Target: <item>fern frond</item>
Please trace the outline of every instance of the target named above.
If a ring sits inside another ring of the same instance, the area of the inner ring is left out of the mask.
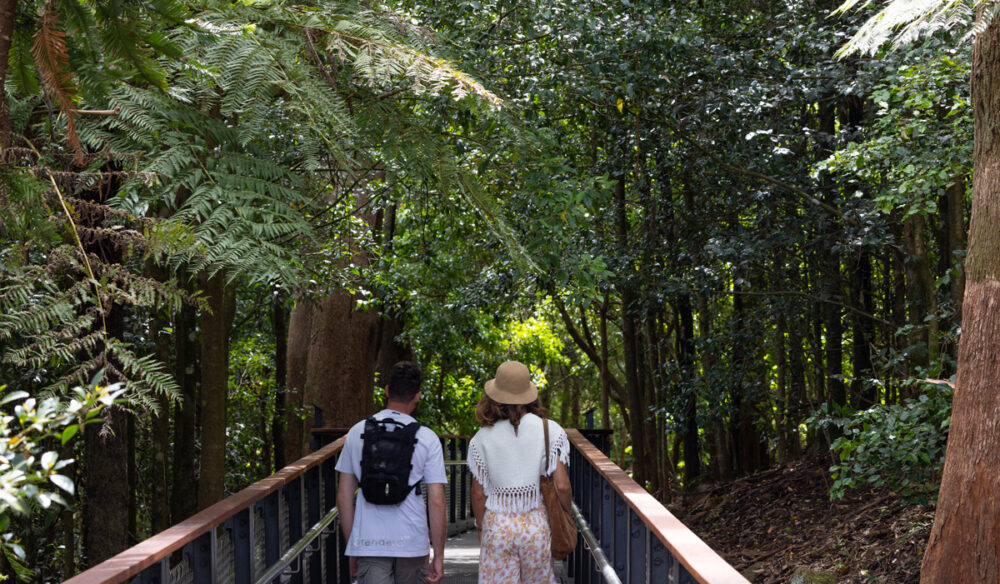
[[[891,0],[864,24],[847,43],[837,51],[836,56],[842,58],[853,53],[872,54],[889,41],[894,49],[940,30],[947,30],[959,27],[970,28],[964,38],[968,39],[982,26],[988,25],[996,15],[997,0],[896,0]],[[847,0],[832,13],[841,14],[858,6],[861,0]],[[983,9],[984,16],[975,24],[974,13],[979,8]],[[870,5],[870,1],[863,3],[862,7]]]
[[[69,69],[69,56],[66,44],[66,33],[58,28],[58,14],[51,2],[46,8],[35,36],[33,48],[36,64],[42,73],[46,88],[58,103],[66,121],[67,142],[76,154],[77,162],[82,165],[83,159],[82,146],[76,132],[74,97],[75,89],[72,84]]]

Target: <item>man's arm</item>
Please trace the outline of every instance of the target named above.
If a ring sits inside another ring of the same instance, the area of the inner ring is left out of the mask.
[[[433,551],[433,559],[428,572],[427,580],[432,584],[439,582],[443,576],[443,568],[444,550],[447,527],[445,500],[445,489],[444,484],[438,483],[425,484],[427,488],[429,523],[431,543]]]
[[[345,543],[349,540],[353,525],[355,510],[355,499],[354,494],[358,486],[358,480],[353,474],[341,472],[339,476],[339,484],[337,496],[337,504],[341,531],[344,537]]]
[[[338,514],[341,530],[345,543],[349,540],[352,531],[355,512],[355,492],[359,484],[357,479],[354,474],[342,472],[339,475],[339,483],[337,495],[337,502]],[[357,559],[353,556],[349,558],[349,572],[352,579],[357,576]]]

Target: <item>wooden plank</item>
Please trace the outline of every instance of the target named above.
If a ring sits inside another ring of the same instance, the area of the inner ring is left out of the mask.
[[[649,528],[652,535],[658,538],[700,584],[750,584],[747,580],[679,520],[657,500],[630,477],[578,431],[573,429],[566,429],[570,442],[590,465],[611,485]]]
[[[193,541],[198,537],[222,524],[242,510],[263,499],[329,458],[338,454],[342,448],[345,438],[341,437],[327,446],[292,463],[272,475],[249,486],[238,493],[215,504],[154,536],[84,572],[67,580],[63,584],[118,584],[129,580],[147,568]]]

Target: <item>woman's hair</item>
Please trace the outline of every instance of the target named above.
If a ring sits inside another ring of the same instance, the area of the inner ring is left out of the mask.
[[[516,432],[521,419],[525,415],[530,413],[542,417],[547,416],[547,410],[540,405],[537,399],[529,404],[502,404],[497,402],[484,393],[476,407],[475,413],[477,421],[483,426],[493,426],[497,421],[508,420],[512,425]]]

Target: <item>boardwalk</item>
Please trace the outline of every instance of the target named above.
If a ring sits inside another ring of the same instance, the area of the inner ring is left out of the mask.
[[[479,544],[475,530],[469,530],[462,534],[447,539],[445,550],[445,569],[444,584],[473,584],[477,582],[479,556]]]
[[[342,584],[351,583],[336,518],[337,473],[335,467],[344,438],[340,437],[253,485],[68,580],[65,584]],[[601,584],[608,575],[629,583],[750,584],[591,442],[580,430],[567,429],[571,447],[569,470],[582,538],[567,561],[555,563],[559,584]],[[445,549],[445,583],[475,583],[478,575],[479,544],[472,526],[469,481],[464,461],[468,437],[442,437],[452,464],[447,498],[450,536]]]
[[[479,545],[475,530],[471,530],[447,539],[445,553],[445,573],[443,584],[476,584],[478,575]],[[555,562],[554,567],[557,580],[560,584],[567,584],[571,582],[566,576],[564,562]]]

